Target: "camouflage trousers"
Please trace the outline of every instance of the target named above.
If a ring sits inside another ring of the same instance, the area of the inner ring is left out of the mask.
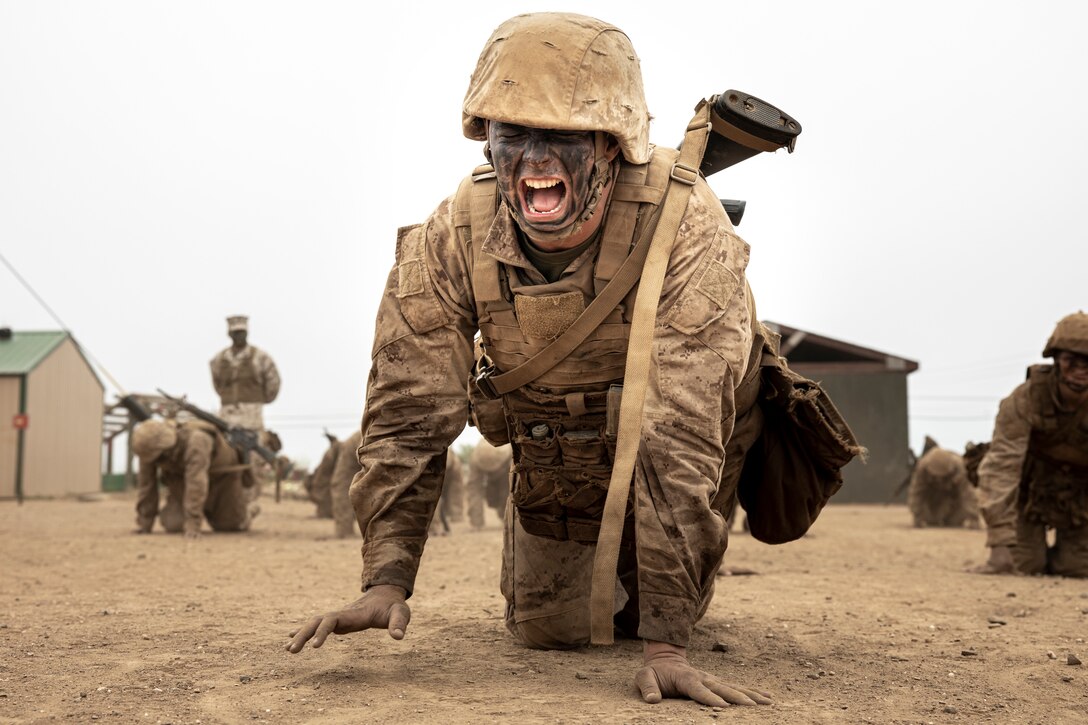
[[[590,598],[593,563],[596,545],[569,541],[559,541],[529,534],[522,528],[511,500],[507,505],[504,518],[504,538],[501,587],[506,602],[505,621],[507,628],[521,644],[534,649],[570,649],[590,644]],[[637,638],[639,621],[637,570],[634,547],[626,542],[620,551],[616,584],[614,624],[617,637]],[[700,616],[704,613],[713,595],[712,585],[699,609]]]
[[[1059,527],[1055,529],[1055,546],[1048,546],[1045,525],[1027,519],[1022,513],[1017,519],[1017,539],[1012,548],[1013,557],[1017,570],[1025,574],[1048,574],[1079,578],[1088,578],[1088,525],[1067,528]]]
[[[203,509],[204,517],[214,531],[244,531],[249,529],[253,513],[253,508],[249,492],[242,486],[239,474],[219,477],[213,477],[210,481]],[[180,533],[184,530],[185,514],[183,505],[184,485],[179,482],[167,487],[166,501],[159,515],[160,523],[167,532]]]
[[[253,430],[263,431],[264,427],[263,416],[264,403],[235,403],[222,405],[218,416],[232,426],[237,426]]]

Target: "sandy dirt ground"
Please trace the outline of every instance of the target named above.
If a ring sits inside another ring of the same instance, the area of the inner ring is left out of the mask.
[[[770,690],[775,706],[717,710],[684,701],[642,704],[632,683],[642,646],[629,640],[611,648],[569,652],[535,652],[518,647],[505,632],[498,584],[501,531],[496,518],[479,534],[455,524],[453,535],[430,540],[412,604],[413,617],[406,639],[397,643],[381,632],[331,638],[324,648],[294,656],[284,651],[288,630],[307,617],[345,604],[358,595],[359,541],[331,540],[332,521],[313,519],[313,505],[302,501],[266,502],[250,534],[209,534],[191,544],[169,535],[132,536],[133,500],[119,493],[93,501],[0,502],[0,721],[186,723],[253,722],[348,722],[687,723],[725,721],[744,723],[1088,723],[1088,665],[1069,664],[1070,654],[1088,663],[1088,582],[1053,578],[983,577],[961,571],[984,555],[982,533],[968,530],[913,530],[905,507],[830,506],[806,539],[786,546],[767,547],[742,534],[735,535],[726,561],[758,570],[759,575],[719,578],[717,595],[689,648],[693,663],[738,682]]]

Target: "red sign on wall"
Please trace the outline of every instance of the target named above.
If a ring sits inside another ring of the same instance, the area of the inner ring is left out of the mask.
[[[20,430],[29,428],[29,416],[26,414],[17,414],[13,416],[13,427]]]

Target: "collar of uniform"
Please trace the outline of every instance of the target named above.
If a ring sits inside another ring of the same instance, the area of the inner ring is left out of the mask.
[[[518,238],[519,230],[504,199],[500,206],[486,238],[481,246],[481,251],[493,257],[501,263],[526,270],[536,284],[548,284],[543,275],[529,259],[524,252]],[[572,274],[596,255],[599,245],[591,243],[583,253],[569,264],[563,275]],[[596,237],[600,236],[599,229]]]
[[[535,267],[523,252],[517,237],[517,228],[508,206],[502,200],[493,222],[481,247],[482,252],[491,256],[503,264],[535,271]]]
[[[233,346],[226,347],[226,353],[231,359],[238,360],[248,356],[252,355],[254,347],[248,343],[241,351],[236,353]]]

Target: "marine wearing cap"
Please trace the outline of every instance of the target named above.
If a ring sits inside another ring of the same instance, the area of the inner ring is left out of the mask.
[[[227,316],[227,326],[232,345],[219,352],[210,362],[213,385],[221,400],[219,415],[229,423],[257,431],[264,431],[263,406],[276,400],[280,387],[280,378],[274,362],[268,353],[248,343],[248,317],[243,315]]]

